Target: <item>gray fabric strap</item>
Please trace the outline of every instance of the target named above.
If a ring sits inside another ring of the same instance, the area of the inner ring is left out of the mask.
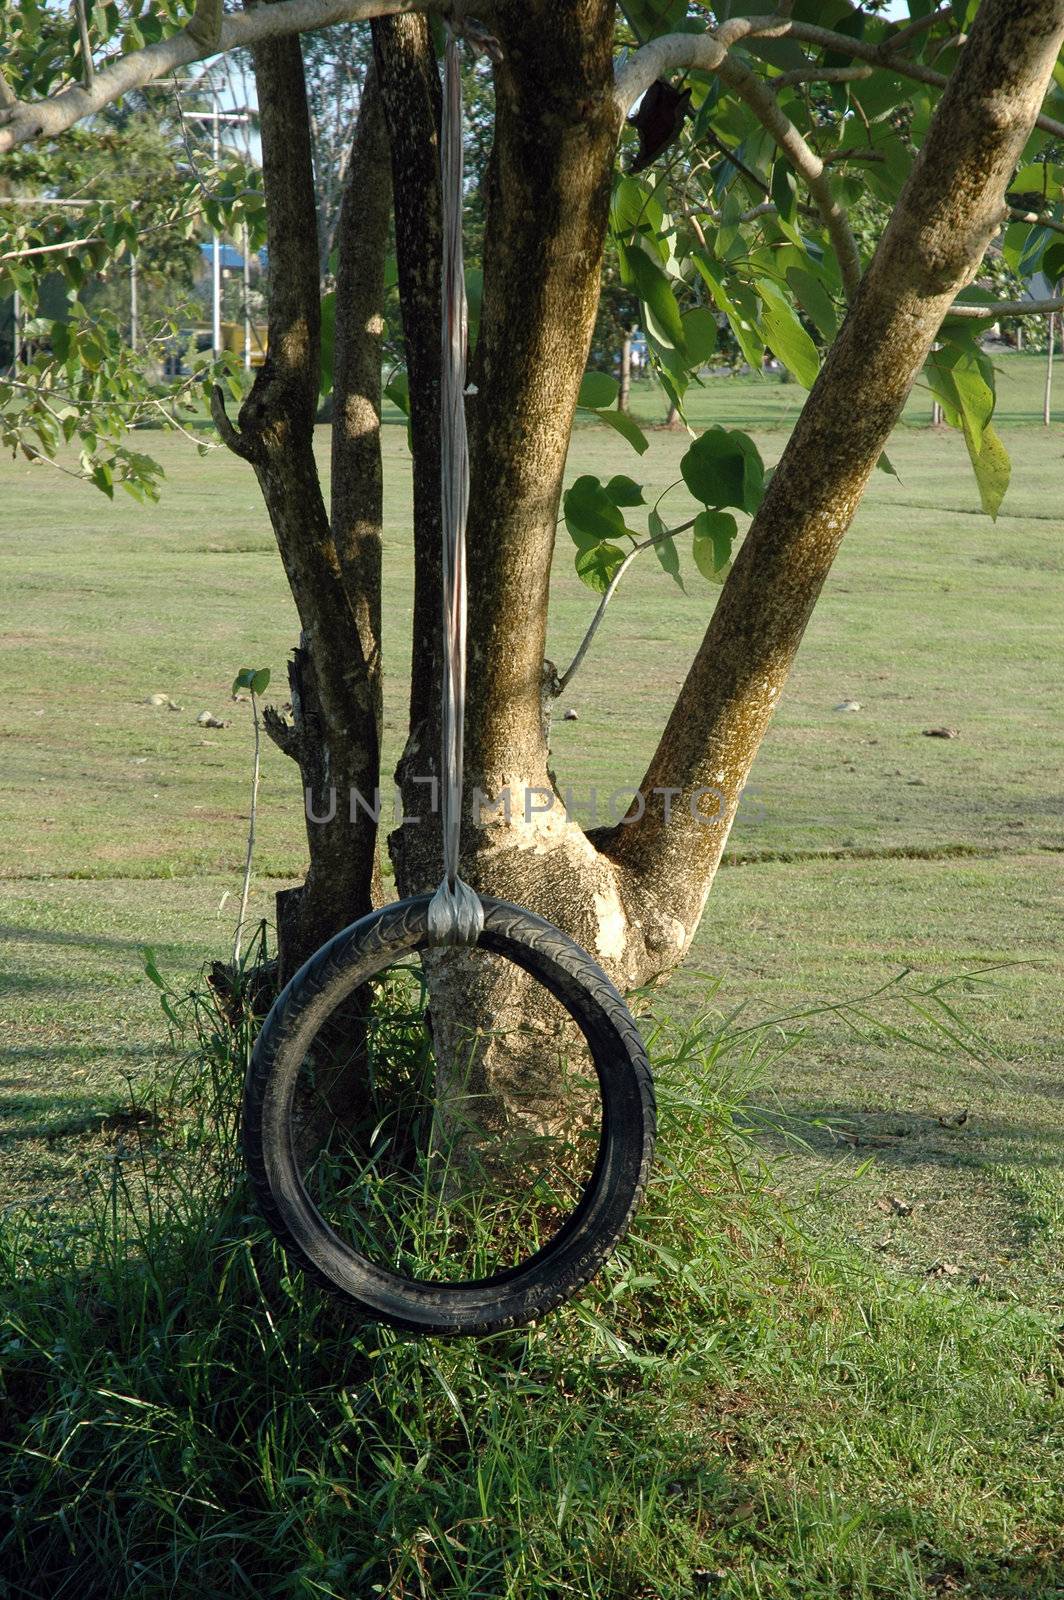
[[[467,322],[462,233],[463,173],[462,90],[458,41],[453,28],[447,24],[441,142],[442,277],[441,424],[443,659],[440,797],[445,875],[428,908],[428,931],[433,943],[475,944],[483,928],[483,908],[475,891],[458,876],[463,784],[467,594],[465,534],[469,494],[469,463],[464,400],[467,345]]]

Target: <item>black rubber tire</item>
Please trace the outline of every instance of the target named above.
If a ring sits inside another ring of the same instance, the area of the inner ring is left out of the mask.
[[[484,928],[478,947],[509,958],[546,987],[574,1018],[587,1040],[600,1085],[602,1124],[595,1168],[575,1209],[542,1248],[518,1265],[477,1280],[424,1282],[402,1276],[368,1260],[341,1240],[317,1211],[302,1181],[292,1144],[291,1110],[297,1080],[312,1039],[335,1007],[361,984],[398,958],[427,946],[427,893],[376,910],[337,935],[297,972],[272,1007],[256,1043],[245,1088],[243,1134],[247,1167],[261,1212],[278,1239],[308,1274],[356,1305],[367,1318],[426,1334],[481,1334],[527,1323],[565,1302],[591,1279],[626,1231],[648,1180],[655,1134],[655,1105],[650,1069],[639,1029],[610,979],[578,945],[542,918],[504,901],[483,896]]]

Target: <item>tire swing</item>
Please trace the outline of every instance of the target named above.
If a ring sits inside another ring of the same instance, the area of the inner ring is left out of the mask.
[[[334,937],[297,972],[274,1003],[256,1043],[245,1086],[243,1136],[248,1173],[261,1213],[290,1256],[311,1277],[356,1306],[365,1318],[424,1334],[482,1334],[529,1322],[563,1303],[587,1283],[622,1238],[648,1180],[655,1132],[654,1090],[642,1038],[617,989],[589,955],[560,930],[525,909],[477,893],[458,877],[463,755],[466,607],[465,528],[469,481],[464,409],[466,313],[462,251],[462,102],[457,38],[447,27],[441,155],[444,234],[442,421],[444,658],[441,806],[445,873],[439,889],[377,909]],[[424,1021],[425,986],[415,959],[446,963],[450,946],[522,968],[554,998],[542,1048],[556,1038],[583,1040],[585,1071],[559,1157],[547,1151],[542,1119],[537,1123],[534,1084],[514,1157],[500,1165],[495,1132],[460,1109],[486,1092],[471,1064],[472,1095],[455,1093],[453,1060],[442,1115],[427,1086],[440,1083]],[[348,1086],[342,1112],[328,1101],[329,1083]],[[524,1182],[521,1206],[513,1204],[507,1183]],[[453,1134],[459,1157],[452,1168],[446,1152]],[[357,1066],[358,1093],[350,1093],[352,1062]],[[472,1172],[483,1179],[471,1202]]]

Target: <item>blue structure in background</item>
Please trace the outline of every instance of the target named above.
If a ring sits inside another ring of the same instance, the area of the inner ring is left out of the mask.
[[[242,270],[244,259],[242,254],[235,246],[222,242],[219,248],[221,270]],[[209,266],[212,261],[212,254],[213,248],[210,242],[200,244],[200,252],[205,264]]]
[[[244,256],[235,246],[223,242],[220,246],[220,264],[223,271],[240,271],[243,267]],[[252,262],[257,261],[260,270],[266,271],[268,266],[268,247],[262,246],[252,256]],[[212,260],[212,243],[203,241],[199,247],[204,264],[208,268]]]

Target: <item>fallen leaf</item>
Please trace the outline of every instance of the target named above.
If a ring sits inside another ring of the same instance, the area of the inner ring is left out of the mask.
[[[951,727],[937,727],[923,730],[923,736],[934,738],[947,739],[951,739],[959,737],[959,729]]]
[[[950,1262],[939,1262],[927,1270],[927,1278],[938,1279],[960,1275],[961,1268]]]

